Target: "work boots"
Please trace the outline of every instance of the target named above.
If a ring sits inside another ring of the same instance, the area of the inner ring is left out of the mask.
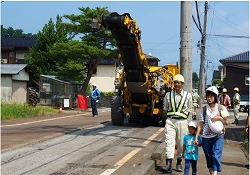
[[[177,159],[176,170],[178,172],[182,172],[182,164],[181,166],[182,159],[180,158]]]
[[[233,121],[232,124],[238,124],[238,119],[235,119],[234,123]]]
[[[166,167],[162,167],[161,170],[165,173],[172,173],[172,159],[166,159]]]

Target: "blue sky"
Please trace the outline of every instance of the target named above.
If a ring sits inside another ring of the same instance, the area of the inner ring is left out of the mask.
[[[61,16],[65,14],[81,14],[77,7],[88,7],[92,8],[99,7],[108,7],[109,12],[118,12],[119,14],[130,13],[132,18],[136,20],[137,24],[142,31],[141,44],[144,53],[149,54],[150,52],[156,57],[160,59],[160,65],[169,64],[179,62],[180,52],[179,54],[180,32],[180,1],[92,1],[3,1],[1,4],[1,23],[4,28],[12,27],[15,29],[21,29],[26,33],[36,33],[41,30],[51,17],[55,23],[57,14]],[[206,57],[208,64],[207,70],[208,82],[211,82],[212,74],[212,70],[217,70],[220,64],[218,60],[249,50],[249,38],[244,38],[249,36],[249,1],[209,1],[209,6],[207,22],[207,34],[218,35],[243,36],[243,38],[221,37],[208,36],[206,42]],[[200,59],[200,50],[196,47],[197,42],[201,39],[201,35],[193,21],[192,37],[192,45],[193,71],[199,73]],[[204,1],[198,1],[202,29],[204,20]],[[197,16],[195,6],[195,1],[192,1],[192,13],[197,21]]]

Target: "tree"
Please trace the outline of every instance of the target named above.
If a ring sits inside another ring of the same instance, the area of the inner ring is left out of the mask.
[[[7,29],[2,26],[4,25],[1,25],[1,36],[4,37],[36,37],[36,34],[29,33],[25,34],[24,34],[22,29],[13,29],[12,27],[8,27]]]
[[[67,62],[61,60],[67,58],[61,58],[56,55],[51,53],[50,50],[55,43],[59,42],[63,42],[67,43],[71,38],[70,39],[67,35],[67,31],[66,30],[61,28],[60,25],[62,21],[62,16],[61,18],[58,14],[57,17],[56,23],[55,25],[51,18],[48,23],[43,27],[42,31],[38,31],[37,37],[37,41],[34,47],[30,48],[30,54],[26,57],[25,58],[26,62],[32,69],[35,73],[37,78],[42,74],[46,74],[51,75],[56,72],[58,67],[63,67],[63,65],[58,65],[58,63],[63,63]]]
[[[218,91],[221,92],[224,87],[224,86],[225,82],[224,84],[225,79],[224,78],[222,82],[220,79],[213,79],[212,84],[212,85],[217,87]]]
[[[92,19],[96,18],[100,20],[102,14],[110,14],[106,6],[105,8],[97,7],[94,9],[87,8],[81,7],[83,8],[77,8],[81,11],[81,15],[63,15],[66,19],[70,20],[70,23],[62,23],[63,28],[67,30],[72,37],[80,36],[81,42],[73,42],[77,45],[72,46],[72,51],[74,46],[77,49],[73,51],[79,51],[78,58],[83,60],[81,60],[86,66],[87,70],[87,74],[84,82],[82,88],[79,93],[83,94],[86,90],[93,73],[97,66],[101,61],[103,59],[113,59],[117,58],[118,54],[118,50],[116,48],[115,41],[110,31],[103,28],[95,29],[91,28]],[[81,50],[77,50],[80,48],[82,48],[82,54]]]

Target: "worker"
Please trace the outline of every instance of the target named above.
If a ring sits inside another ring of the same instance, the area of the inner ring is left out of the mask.
[[[183,140],[184,136],[188,133],[188,123],[187,119],[191,113],[192,111],[192,95],[186,91],[183,90],[184,81],[184,77],[180,74],[178,74],[173,78],[174,86],[174,90],[171,91],[166,94],[164,100],[164,112],[166,112],[166,118],[167,116],[165,127],[165,136],[166,150],[165,148],[166,154],[166,167],[162,167],[162,171],[166,173],[171,173],[172,171],[172,162],[174,158],[175,149],[175,145],[177,148],[177,152],[176,156],[177,158],[176,171],[178,172],[182,172],[182,156]]]
[[[196,120],[196,115],[197,115],[196,111],[199,106],[198,103],[198,101],[200,97],[197,92],[193,89],[192,92],[193,108],[192,113],[192,119],[195,120]]]
[[[219,102],[222,106],[223,105],[228,109],[232,108],[231,107],[231,101],[229,95],[227,95],[227,89],[225,88],[223,88],[222,92],[222,96],[221,94],[219,98]]]
[[[100,94],[100,93],[96,86],[97,86],[94,82],[92,85],[91,103],[91,105],[93,117],[97,117],[98,116],[97,105],[96,106],[97,102],[99,102]]]
[[[234,122],[231,123],[233,124],[238,124],[239,118],[240,101],[240,99],[239,88],[237,87],[235,87],[234,90],[233,102],[234,108],[234,120],[235,118]]]

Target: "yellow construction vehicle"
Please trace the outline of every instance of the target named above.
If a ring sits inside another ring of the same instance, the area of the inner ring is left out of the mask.
[[[166,65],[162,67],[156,66],[150,66],[144,54],[143,54],[140,41],[141,37],[141,31],[137,25],[136,27],[136,21],[131,18],[130,14],[126,13],[121,15],[115,12],[108,15],[102,15],[100,25],[111,31],[111,32],[117,43],[117,46],[120,52],[119,57],[121,64],[119,68],[117,68],[118,76],[115,82],[115,86],[117,89],[117,94],[112,103],[111,110],[111,120],[114,125],[124,125],[124,117],[128,117],[128,122],[137,122],[142,121],[146,124],[153,125],[158,125],[163,117],[163,100],[166,93],[174,87],[172,81],[174,76],[179,73],[179,65]]]

